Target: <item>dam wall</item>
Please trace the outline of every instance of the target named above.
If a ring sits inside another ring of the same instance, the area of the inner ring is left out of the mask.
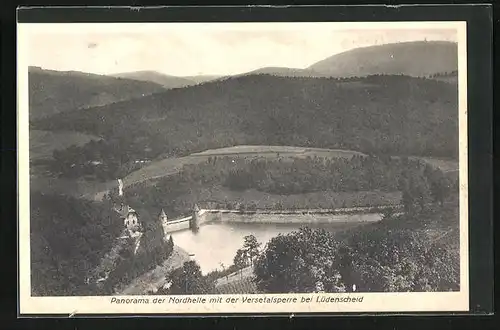
[[[376,222],[382,220],[382,214],[371,208],[351,208],[349,209],[336,210],[324,209],[293,210],[282,210],[284,211],[272,210],[242,211],[236,210],[224,210],[202,209],[197,213],[198,225],[211,222],[234,223],[249,223],[272,224],[320,224],[354,222]],[[190,223],[193,216],[186,217],[166,222],[164,225],[165,234],[190,229]],[[378,211],[382,209],[387,207],[380,207]]]
[[[163,224],[163,228],[166,235],[167,234],[173,232],[189,229],[189,225],[191,220],[192,220],[192,216],[188,216],[183,218],[171,221],[169,221]]]

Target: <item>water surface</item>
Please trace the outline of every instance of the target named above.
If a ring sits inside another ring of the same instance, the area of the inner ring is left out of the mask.
[[[180,231],[172,233],[174,243],[189,253],[194,255],[194,259],[199,263],[203,273],[206,273],[216,269],[222,269],[221,263],[226,267],[232,264],[237,250],[242,247],[245,235],[254,235],[263,246],[271,239],[281,233],[286,234],[298,229],[305,225],[316,228],[323,228],[335,232],[342,231],[346,229],[365,224],[370,222],[350,221],[352,222],[338,222],[326,224],[260,224],[216,222],[208,223],[202,225],[197,233],[187,230]]]

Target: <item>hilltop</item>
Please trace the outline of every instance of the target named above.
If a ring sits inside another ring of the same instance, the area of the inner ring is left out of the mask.
[[[183,76],[179,78],[181,78],[189,80],[195,83],[196,84],[202,83],[218,79],[222,77],[223,76],[217,75],[199,75],[195,76]]]
[[[287,77],[319,77],[326,76],[322,74],[311,69],[292,68],[284,67],[266,67],[257,69],[241,75],[267,74],[271,75]]]
[[[193,80],[186,78],[169,75],[164,74],[154,71],[138,71],[134,72],[121,73],[112,75],[114,77],[118,77],[122,78],[155,83],[162,86],[167,89],[185,87],[198,83]]]
[[[32,129],[53,130],[72,130],[103,137],[108,145],[92,145],[100,148],[99,157],[113,157],[126,154],[129,159],[146,157],[150,159],[182,156],[200,151],[237,145],[286,145],[335,149],[347,149],[368,153],[378,153],[444,157],[456,157],[458,148],[458,92],[455,85],[433,80],[398,76],[372,76],[364,78],[338,80],[330,78],[278,77],[267,75],[250,75],[183,88],[170,90],[141,98],[76,112],[63,113],[33,123]]]
[[[343,77],[364,76],[378,74],[399,74],[420,77],[432,75],[439,73],[445,73],[458,70],[458,59],[457,44],[452,42],[438,41],[418,41],[416,42],[406,42],[381,45],[358,48],[335,55],[311,65],[308,69],[312,70],[324,75],[339,77]]]
[[[90,108],[130,99],[163,91],[165,90],[162,86],[154,83],[113,77],[74,71],[60,71],[48,70],[37,67],[29,67],[29,114],[31,119],[35,119],[50,116],[58,113]]]

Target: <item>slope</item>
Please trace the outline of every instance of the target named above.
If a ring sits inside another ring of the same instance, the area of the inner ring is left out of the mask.
[[[443,73],[455,71],[458,67],[458,59],[457,44],[452,42],[436,41],[419,41],[417,42],[405,42],[358,48],[335,55],[325,59],[310,66],[309,69],[313,70],[325,75],[340,77],[365,76],[376,74],[400,74],[419,77],[432,75],[438,73]]]
[[[251,75],[179,89],[170,90],[160,94],[82,111],[61,114],[33,123],[33,128],[49,130],[74,130],[104,137],[110,143],[106,150],[100,150],[100,155],[126,154],[131,160],[144,157],[146,149],[150,158],[178,157],[205,150],[240,145],[262,145],[311,147],[335,149],[348,149],[369,153],[403,154],[442,157],[456,157],[458,146],[457,86],[438,81],[400,76],[377,76],[339,81],[335,79],[278,77],[266,75]]]
[[[99,137],[84,134],[77,132],[55,132],[32,130],[29,132],[30,152],[30,160],[51,158],[54,150],[64,150],[72,145],[81,146],[93,140],[99,140]]]
[[[111,249],[122,230],[123,224],[115,212],[105,203],[90,202],[60,195],[51,195],[31,192],[30,207],[31,286],[33,296],[68,296],[89,294],[85,279],[87,272],[97,266],[105,253]]]
[[[31,119],[40,118],[63,112],[99,106],[163,91],[162,86],[154,83],[112,77],[87,73],[71,71],[64,72],[60,71],[47,70],[36,67],[29,67],[29,114]]]
[[[257,69],[247,73],[241,75],[264,74],[279,76],[288,77],[320,77],[324,75],[311,69],[292,68],[284,67],[266,67]]]

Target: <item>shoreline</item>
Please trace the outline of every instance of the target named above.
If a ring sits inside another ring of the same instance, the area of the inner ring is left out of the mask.
[[[197,226],[210,223],[237,223],[260,224],[299,224],[297,223],[309,224],[357,223],[376,222],[381,221],[383,211],[387,209],[398,211],[402,206],[398,204],[396,205],[390,205],[371,207],[364,207],[333,209],[310,209],[288,210],[264,210],[266,209],[248,211],[244,210],[210,209],[201,209],[197,214],[197,218],[196,222]],[[163,223],[164,232],[167,234],[190,229],[193,216],[184,217],[172,220]]]

